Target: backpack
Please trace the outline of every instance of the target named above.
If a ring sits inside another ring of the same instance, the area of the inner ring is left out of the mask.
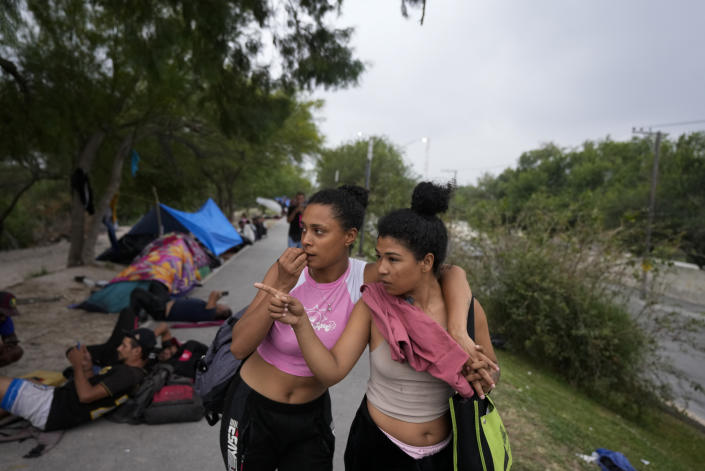
[[[145,423],[150,424],[157,424],[200,420],[204,415],[205,411],[200,397],[194,393],[191,379],[174,374],[172,365],[159,363],[153,367],[152,371],[146,376],[136,392],[110,415],[109,419],[115,422],[135,424]]]
[[[215,425],[223,412],[226,393],[231,380],[237,371],[242,361],[236,358],[230,350],[232,339],[232,327],[242,316],[248,306],[230,316],[219,328],[205,355],[201,358],[197,366],[194,387],[195,391],[202,400],[206,413],[206,420],[211,425]]]
[[[192,380],[189,378],[173,374],[168,379],[165,385],[154,394],[151,404],[144,409],[143,416],[143,421],[148,424],[162,424],[166,423],[198,421],[204,417],[205,411],[201,398],[195,393]]]

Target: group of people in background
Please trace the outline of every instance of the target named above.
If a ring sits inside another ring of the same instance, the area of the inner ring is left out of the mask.
[[[238,220],[238,232],[243,239],[243,242],[247,245],[251,244],[267,236],[267,229],[264,221],[264,217],[260,215],[250,219],[246,213]]]
[[[12,414],[26,419],[35,427],[44,431],[64,430],[99,418],[125,403],[130,395],[135,392],[156,362],[169,364],[174,374],[194,379],[198,361],[206,352],[208,346],[195,340],[179,341],[172,333],[167,322],[160,322],[153,328],[140,327],[141,322],[151,320],[196,322],[227,318],[232,313],[228,306],[218,302],[225,293],[212,290],[207,301],[195,298],[170,299],[166,287],[158,282],[152,282],[146,290],[137,288],[132,291],[129,306],[121,310],[110,337],[102,344],[88,345],[76,344],[65,352],[70,366],[64,370],[65,383],[57,387],[38,383],[30,379],[0,376],[0,418]],[[16,298],[9,293],[1,292],[0,297],[0,317],[3,336],[2,357],[16,361],[22,355],[22,349],[17,353],[17,338],[14,333],[11,317],[17,315]]]

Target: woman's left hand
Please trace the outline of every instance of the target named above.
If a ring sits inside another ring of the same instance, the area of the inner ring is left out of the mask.
[[[480,398],[484,398],[484,394],[488,393],[495,388],[495,382],[494,375],[499,371],[494,368],[495,364],[493,362],[481,358],[477,360],[470,359],[463,367],[462,373],[478,394]],[[483,347],[476,345],[477,350],[481,352]]]
[[[466,334],[453,339],[468,353],[469,358],[463,368],[463,374],[480,397],[483,397],[488,387],[494,388],[494,382],[491,375],[491,371],[499,371],[497,364],[484,354],[482,346],[477,344]],[[470,376],[471,372],[475,375]]]

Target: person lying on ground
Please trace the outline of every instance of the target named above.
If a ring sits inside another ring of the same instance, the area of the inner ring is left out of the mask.
[[[161,339],[161,350],[148,357],[146,366],[148,370],[157,362],[170,363],[174,368],[174,373],[194,379],[197,361],[206,353],[208,346],[195,340],[188,340],[182,343],[174,337],[166,323],[159,323],[153,330],[154,337]],[[102,344],[89,345],[86,347],[90,356],[94,371],[106,366],[111,366],[120,362],[116,350],[125,334],[138,326],[138,318],[130,308],[125,308],[120,313],[118,319],[108,340]],[[73,373],[72,366],[63,371],[65,377],[70,378]]]
[[[173,372],[178,375],[190,378],[195,380],[196,369],[198,362],[202,356],[206,354],[208,346],[195,340],[188,340],[182,343],[177,338],[173,336],[167,324],[161,323],[155,327],[154,332],[156,336],[161,338],[161,344],[162,348],[157,357],[160,363],[166,363],[173,366]]]
[[[8,365],[17,361],[23,356],[23,350],[19,345],[19,341],[15,333],[14,324],[11,317],[19,314],[16,308],[16,297],[11,293],[2,291],[0,294],[0,335],[2,339],[0,346],[0,367]]]
[[[145,321],[149,315],[155,320],[164,321],[196,322],[209,321],[228,318],[233,312],[227,305],[217,302],[227,293],[222,291],[211,291],[207,302],[197,298],[185,298],[170,299],[168,289],[160,282],[151,282],[148,291],[140,288],[134,289],[130,296],[130,307],[139,317],[140,321]]]
[[[66,429],[97,419],[126,401],[129,394],[139,386],[146,374],[144,369],[147,357],[156,344],[154,333],[148,329],[137,329],[124,336],[117,352],[120,363],[104,368],[99,374],[94,374],[92,358],[85,345],[73,348],[67,353],[74,370],[74,377],[62,386],[56,387],[39,384],[20,378],[12,378],[0,376],[0,409],[14,415],[23,417],[40,430],[48,431]]]

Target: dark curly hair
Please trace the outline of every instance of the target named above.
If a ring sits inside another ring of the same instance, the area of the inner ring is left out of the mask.
[[[448,243],[448,235],[445,225],[437,215],[447,210],[453,188],[452,184],[441,185],[430,182],[421,182],[415,187],[412,197],[411,208],[396,210],[389,213],[380,219],[378,225],[378,237],[391,237],[399,241],[411,251],[417,260],[421,260],[428,252],[434,255],[433,271],[437,275],[446,255]]]
[[[358,186],[350,185],[343,185],[337,188],[330,188],[321,190],[311,196],[307,204],[315,204],[328,205],[332,207],[334,217],[346,231],[353,228],[361,230],[368,201],[368,190]]]

